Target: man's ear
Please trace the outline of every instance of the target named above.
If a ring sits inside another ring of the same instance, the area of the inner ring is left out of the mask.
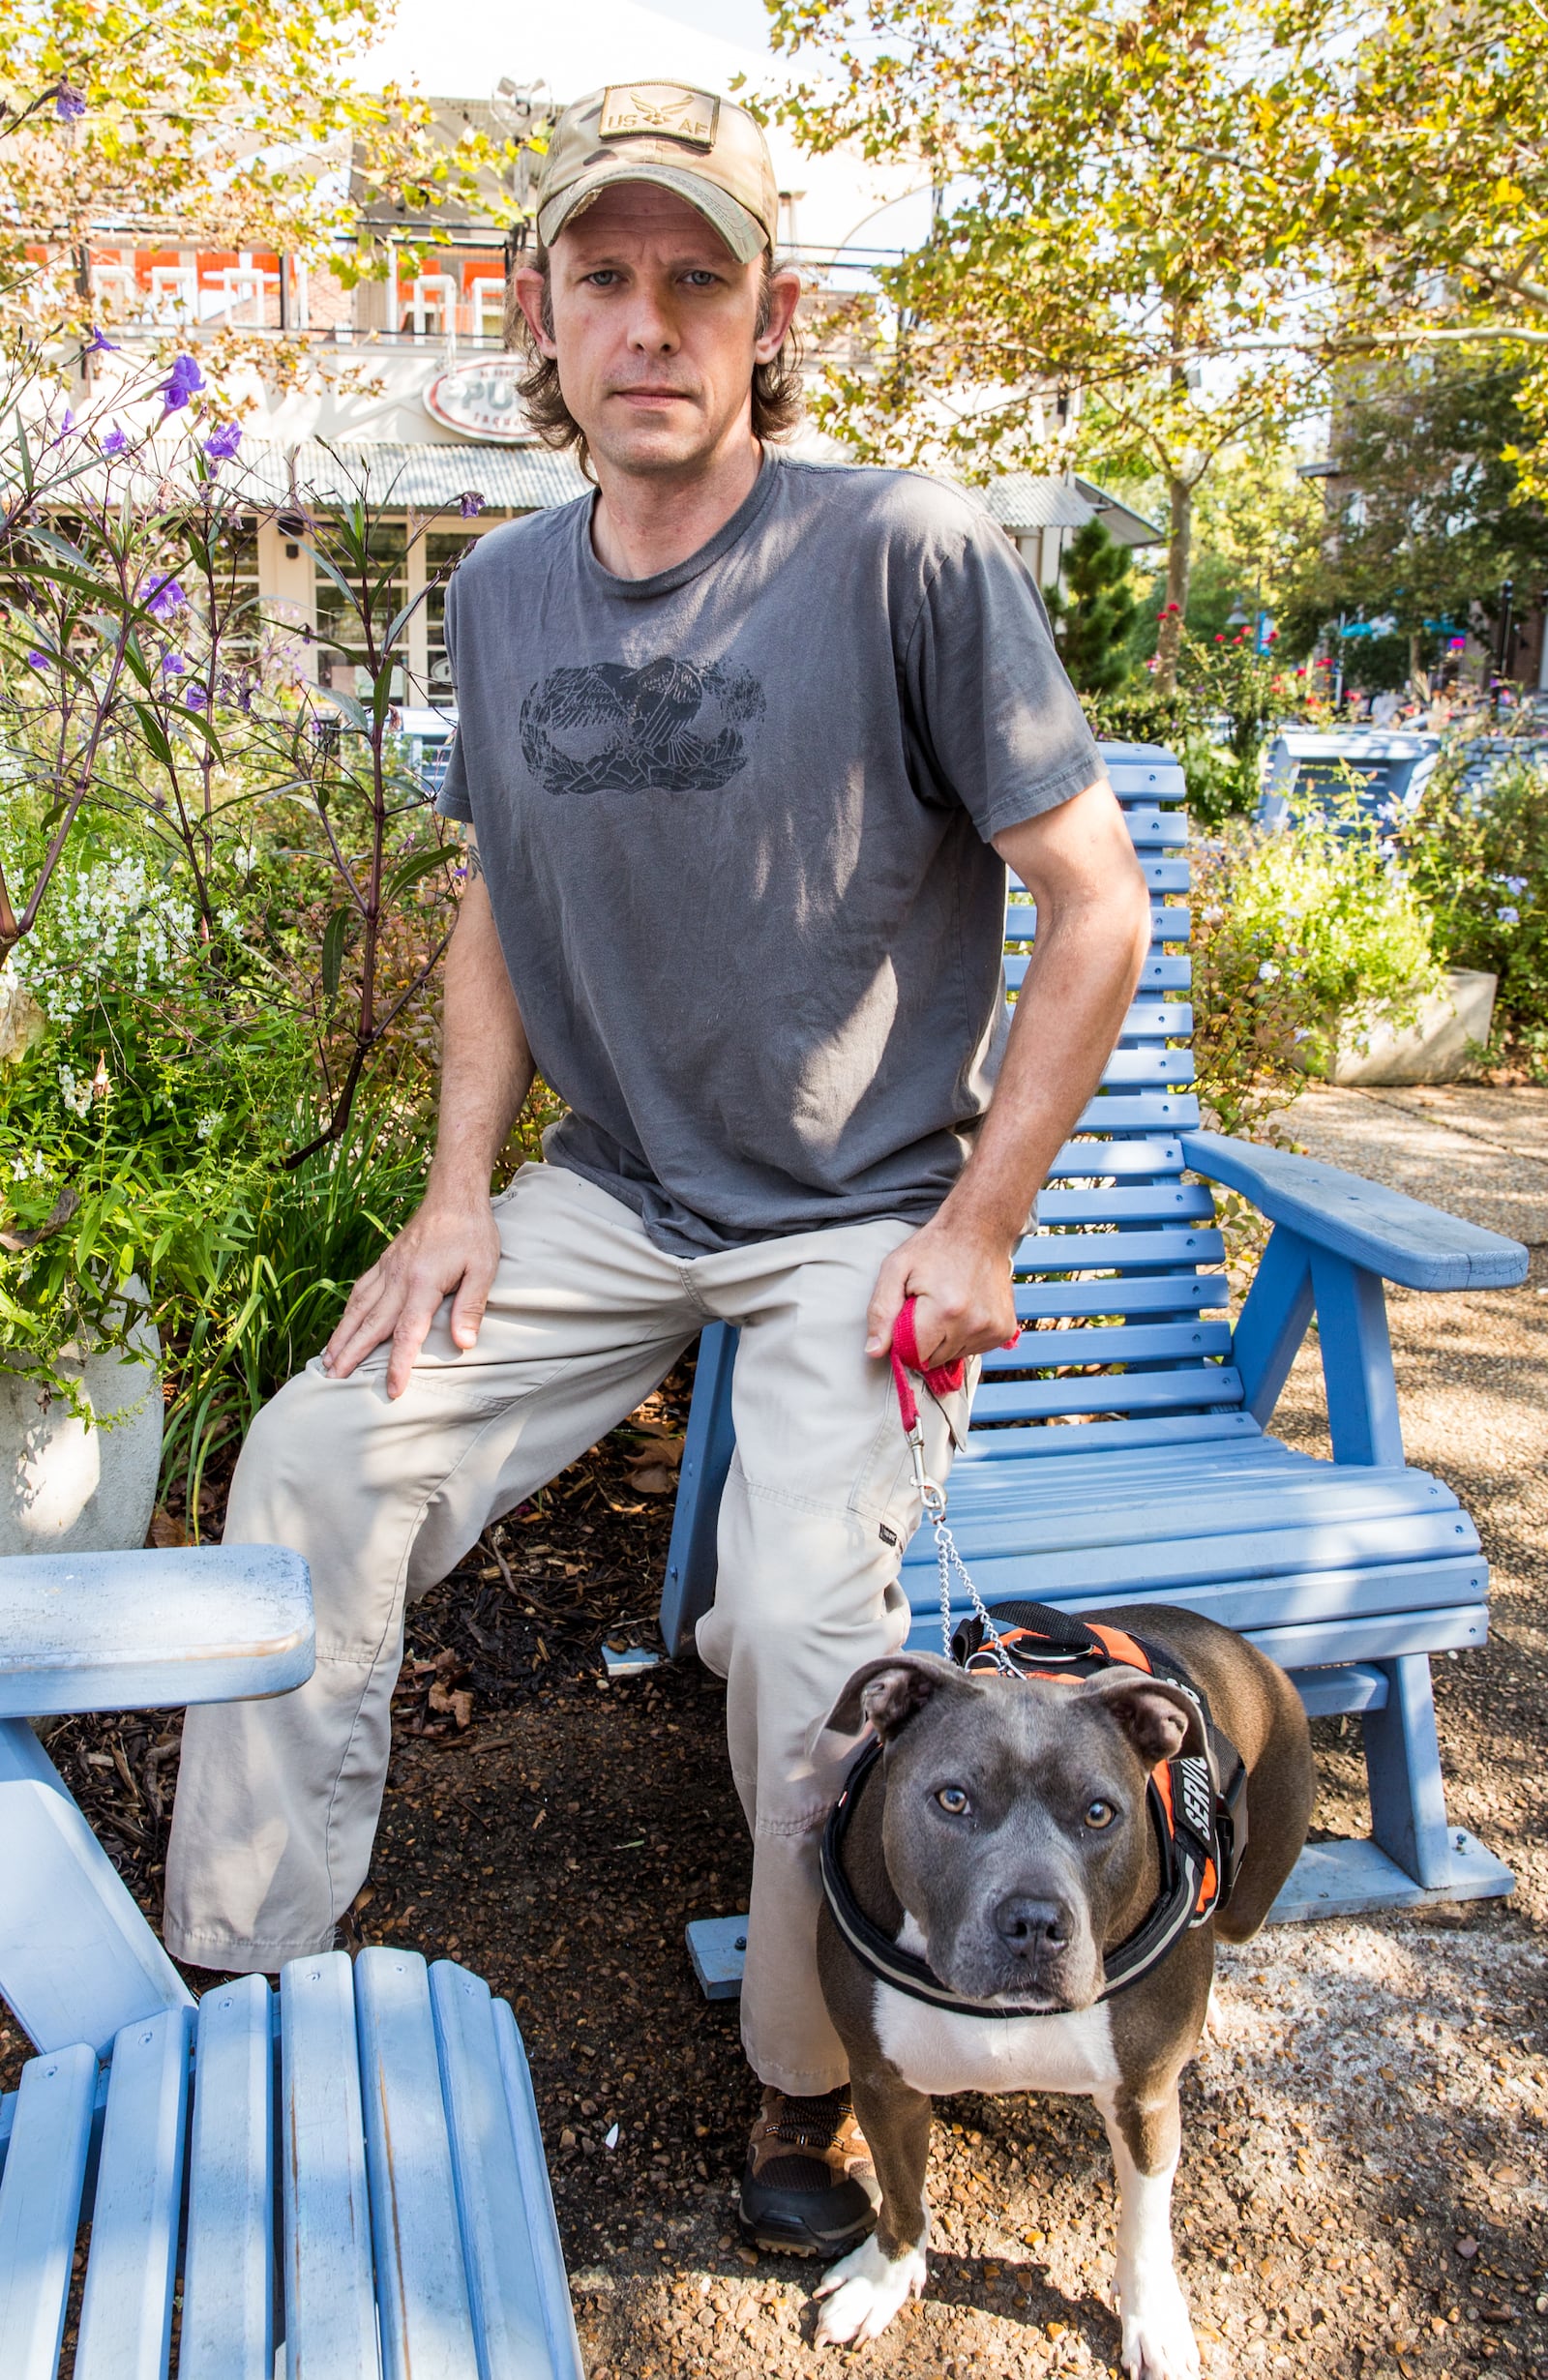
[[[899,1653],[872,1660],[852,1675],[824,1722],[825,1729],[851,1738],[869,1724],[883,1741],[890,1740],[915,1712],[938,1692],[966,1681],[956,1666],[938,1655]]]
[[[1181,1754],[1207,1756],[1206,1730],[1197,1704],[1178,1687],[1139,1671],[1122,1669],[1098,1674],[1085,1683],[1085,1695],[1100,1700],[1147,1768]]]

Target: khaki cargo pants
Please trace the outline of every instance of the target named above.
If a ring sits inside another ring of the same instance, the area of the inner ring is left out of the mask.
[[[283,1697],[189,1711],[167,1869],[165,1942],[179,1958],[217,1969],[276,1971],[286,1959],[325,1949],[366,1877],[389,1762],[391,1699],[402,1653],[404,1604],[446,1575],[491,1521],[523,1501],[632,1412],[710,1320],[741,1325],[732,1396],[738,1448],[720,1511],[718,1596],[697,1632],[700,1656],[727,1681],[729,1760],[755,1845],[742,2038],[758,2077],[794,2094],[819,2094],[843,2080],[847,2063],[822,2003],[814,1960],[819,1830],[841,1780],[835,1765],[809,1750],[809,1737],[857,1665],[903,1643],[908,1616],[897,1580],[900,1551],[920,1518],[887,1363],[864,1356],[865,1314],[880,1263],[912,1227],[886,1219],[686,1260],[658,1250],[625,1205],[558,1166],[526,1166],[494,1204],[503,1254],[476,1348],[457,1352],[443,1306],[403,1396],[386,1400],[384,1348],[346,1380],[330,1381],[314,1358],[256,1418],[233,1481],[224,1541],[286,1543],[308,1558],[315,1592],[317,1662],[312,1681]],[[927,1461],[943,1477],[958,1412],[927,1412]]]

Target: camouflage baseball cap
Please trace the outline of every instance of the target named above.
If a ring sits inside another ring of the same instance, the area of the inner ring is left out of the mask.
[[[729,101],[673,80],[614,84],[593,93],[566,107],[555,126],[537,179],[538,228],[546,247],[606,189],[621,183],[650,183],[674,193],[703,215],[740,262],[750,262],[774,241],[778,209],[776,179],[763,133],[750,112]]]

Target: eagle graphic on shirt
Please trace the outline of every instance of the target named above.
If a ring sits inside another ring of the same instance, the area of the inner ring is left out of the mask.
[[[746,732],[760,724],[766,707],[761,684],[750,671],[722,662],[702,666],[664,656],[635,668],[612,662],[554,669],[531,688],[521,706],[520,734],[523,757],[534,777],[551,793],[718,790],[746,765]]]

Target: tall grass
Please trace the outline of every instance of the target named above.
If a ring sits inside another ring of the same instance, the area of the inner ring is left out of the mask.
[[[200,1489],[213,1460],[244,1436],[258,1409],[325,1344],[355,1281],[407,1219],[422,1194],[429,1150],[417,1138],[395,1138],[380,1126],[325,1147],[291,1172],[267,1169],[226,1213],[221,1247],[200,1279],[162,1279],[157,1306],[167,1372],[173,1383],[163,1455],[163,1489],[182,1485],[191,1528],[196,1534]]]

